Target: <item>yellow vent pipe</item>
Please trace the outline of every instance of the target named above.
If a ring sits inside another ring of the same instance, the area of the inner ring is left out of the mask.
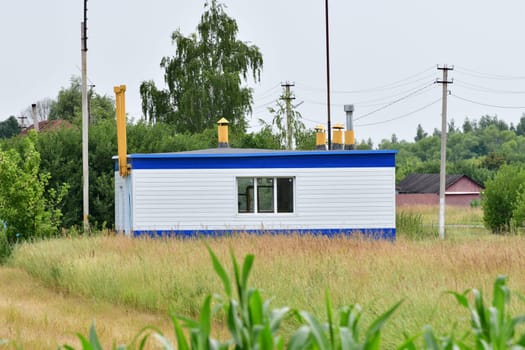
[[[325,129],[324,125],[320,124],[315,127],[316,137],[316,150],[326,150],[326,136]]]
[[[125,177],[129,175],[130,171],[130,167],[127,163],[127,152],[126,129],[125,97],[126,85],[114,86],[114,91],[116,95],[116,115],[117,131],[118,153],[118,158],[119,170],[120,176]]]
[[[336,123],[333,127],[333,132],[332,149],[335,150],[342,150],[344,146],[343,143],[343,133],[344,125],[341,123]]]
[[[218,126],[218,147],[221,148],[227,148],[229,147],[228,134],[228,120],[224,118],[222,118],[217,122]]]

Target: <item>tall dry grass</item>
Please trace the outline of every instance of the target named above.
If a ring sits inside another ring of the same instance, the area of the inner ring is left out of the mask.
[[[57,349],[59,345],[67,343],[78,347],[81,346],[74,332],[86,334],[91,323],[95,321],[101,341],[108,349],[114,342],[117,344],[128,343],[144,325],[151,324],[167,331],[172,327],[165,314],[159,314],[137,311],[130,307],[114,305],[105,301],[94,298],[82,298],[77,295],[60,292],[44,287],[41,282],[32,278],[25,272],[19,269],[4,267],[0,267],[0,339],[10,339],[7,345],[0,345],[0,349],[18,349],[18,345],[26,349]]]
[[[448,205],[445,209],[446,213],[446,223],[454,225],[474,225],[483,226],[483,211],[481,207],[465,207]],[[402,206],[397,208],[398,212],[402,211],[410,213],[416,213],[421,215],[425,224],[432,225],[438,225],[439,221],[439,206],[433,205],[416,205],[412,206]]]
[[[498,273],[508,275],[511,289],[520,292],[525,291],[525,245],[522,238],[487,236],[461,240],[439,241],[371,241],[341,237],[335,238],[304,236],[242,236],[197,240],[161,239],[132,239],[120,236],[51,240],[17,247],[9,264],[23,269],[56,290],[145,310],[164,312],[171,310],[183,315],[196,316],[205,295],[223,290],[219,280],[214,273],[204,243],[209,245],[223,262],[228,262],[230,248],[238,258],[248,253],[256,254],[251,284],[262,289],[267,297],[274,297],[273,306],[288,306],[311,311],[318,315],[324,315],[324,292],[329,289],[335,307],[345,304],[361,303],[373,319],[400,299],[406,300],[386,330],[387,346],[402,332],[416,334],[426,323],[431,323],[437,331],[449,331],[454,323],[467,324],[468,317],[451,297],[442,293],[447,290],[462,291],[473,286],[488,291]],[[524,313],[525,307],[523,303],[516,302],[511,306],[516,313]]]

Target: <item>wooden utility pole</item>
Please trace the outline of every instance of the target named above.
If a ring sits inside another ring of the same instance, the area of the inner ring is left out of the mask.
[[[39,133],[39,122],[37,112],[37,106],[34,102],[31,106],[32,108],[32,115],[34,124],[34,128],[35,132]]]
[[[436,83],[441,83],[443,88],[442,93],[442,115],[441,138],[441,150],[440,173],[440,184],[439,203],[440,207],[439,214],[439,237],[444,240],[445,236],[445,201],[446,179],[446,148],[447,126],[447,107],[448,85],[452,83],[452,81],[448,81],[448,71],[453,70],[453,67],[448,67],[446,64],[442,67],[437,66],[437,69],[442,71],[443,75],[442,80],[436,80]]]
[[[331,134],[332,130],[331,125],[331,116],[330,85],[330,67],[329,44],[329,17],[328,0],[325,0],[325,24],[326,46],[326,60],[327,92],[327,119],[328,141],[328,150],[331,150]]]
[[[284,87],[285,91],[283,96],[280,98],[285,101],[286,115],[286,149],[291,150],[293,149],[292,116],[292,110],[291,101],[296,98],[290,93],[290,87],[294,87],[294,83],[287,82],[281,83],[281,87]]]
[[[87,8],[87,0],[84,0],[84,19],[81,25],[81,37],[82,85],[82,157],[83,179],[83,227],[85,233],[89,231],[89,172],[88,157],[88,138],[89,116],[88,109],[87,86]]]

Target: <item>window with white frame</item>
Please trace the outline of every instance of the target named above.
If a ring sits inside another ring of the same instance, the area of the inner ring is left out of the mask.
[[[238,213],[294,213],[294,177],[237,177],[237,184]]]

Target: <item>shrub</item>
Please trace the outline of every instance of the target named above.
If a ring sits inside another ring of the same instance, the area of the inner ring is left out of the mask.
[[[522,197],[520,193],[525,189],[522,185],[525,184],[525,168],[514,165],[506,165],[501,167],[493,179],[487,181],[485,190],[482,198],[483,216],[484,225],[494,233],[510,232],[512,228],[512,219],[518,204],[519,199]]]
[[[58,232],[61,219],[61,211],[56,207],[67,191],[65,184],[60,190],[46,189],[49,179],[49,173],[40,173],[40,154],[36,151],[33,137],[25,137],[22,142],[20,151],[14,148],[4,151],[0,151],[0,220],[3,226],[0,241],[2,254],[10,251],[5,245],[13,245],[16,241],[37,237],[48,237]]]

